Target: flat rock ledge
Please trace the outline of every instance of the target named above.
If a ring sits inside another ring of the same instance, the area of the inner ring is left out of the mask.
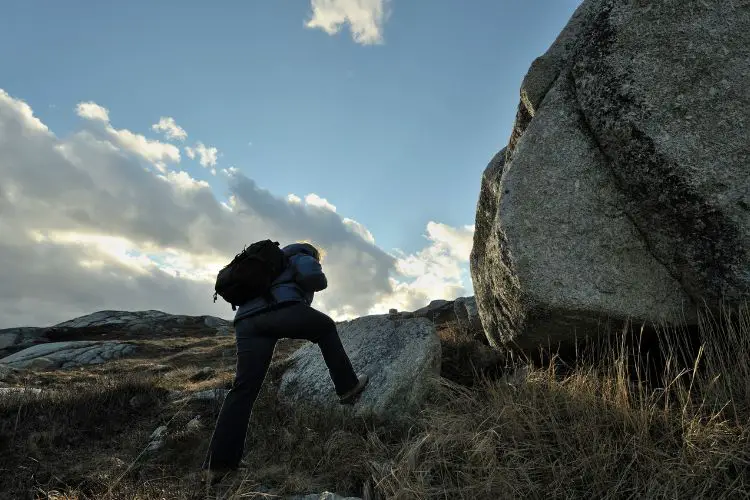
[[[0,359],[0,366],[5,365],[11,368],[50,369],[65,368],[73,368],[83,366],[100,364],[132,354],[136,349],[135,345],[124,342],[114,341],[70,341],[68,342],[56,342],[36,345]]]

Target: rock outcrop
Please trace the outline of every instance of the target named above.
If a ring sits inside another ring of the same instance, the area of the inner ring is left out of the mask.
[[[659,2],[633,2],[618,0],[585,0],[549,50],[532,65],[522,85],[519,109],[509,145],[490,162],[484,173],[478,206],[471,269],[480,317],[490,343],[529,350],[603,332],[626,319],[650,323],[694,322],[697,305],[739,304],[750,296],[750,67],[750,4],[746,2],[706,2],[699,0],[667,0]]]
[[[105,335],[115,338],[157,337],[178,334],[196,333],[204,335],[233,335],[233,327],[230,321],[211,316],[193,316],[173,315],[154,310],[142,311],[106,311],[97,312],[47,327],[27,327],[4,329],[0,330],[0,358],[38,344],[62,341],[89,340]]]
[[[71,368],[82,366],[100,364],[132,354],[136,348],[133,344],[115,341],[100,342],[94,341],[71,341],[69,342],[59,342],[37,345],[0,359],[0,365],[5,365],[12,368],[31,368],[38,369]]]
[[[481,331],[481,323],[474,295],[469,297],[460,297],[454,300],[445,300],[439,299],[433,300],[427,305],[419,309],[410,312],[391,309],[388,315],[392,318],[408,319],[413,318],[426,318],[438,326],[452,321],[456,321],[460,328],[476,331]]]
[[[483,333],[481,322],[476,303],[475,297],[460,297],[453,302],[453,310],[459,327],[462,331]]]
[[[327,369],[319,349],[315,344],[308,344],[297,351],[287,360],[288,366],[282,378],[279,392],[281,399],[293,403],[306,403],[360,417],[370,417],[385,421],[401,421],[418,410],[440,372],[441,346],[433,324],[425,318],[400,319],[382,315],[373,315],[337,324],[340,337],[356,371],[370,376],[370,383],[353,407],[340,405]]]

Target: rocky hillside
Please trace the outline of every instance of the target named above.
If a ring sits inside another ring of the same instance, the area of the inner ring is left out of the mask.
[[[146,479],[171,459],[183,474],[181,496],[197,484],[191,479],[200,464],[218,409],[232,382],[235,355],[232,323],[209,316],[178,316],[156,311],[101,311],[46,328],[19,328],[0,330],[3,352],[0,362],[0,403],[6,414],[0,426],[0,443],[6,451],[0,463],[3,469],[1,491],[12,491],[10,498],[21,498],[35,491],[75,491],[83,497],[97,497],[121,479],[125,482],[119,494],[125,497],[135,491],[149,499],[159,489],[139,489],[132,482]],[[360,420],[394,429],[406,426],[421,409],[441,376],[471,384],[475,371],[499,374],[502,359],[475,338],[481,337],[472,297],[454,301],[436,301],[417,311],[365,317],[337,324],[342,340],[357,370],[369,373],[372,382],[354,407],[339,406],[319,350],[303,341],[282,340],[277,347],[267,389],[274,405],[296,413],[305,408],[335,421]],[[314,483],[287,483],[272,472],[267,482],[257,487],[291,493],[308,493]]]
[[[741,330],[715,329],[697,371],[664,373],[672,383],[656,392],[622,374],[623,352],[603,366],[583,365],[571,371],[554,363],[542,369],[506,365],[506,358],[475,338],[482,335],[454,314],[457,303],[435,302],[421,311],[365,317],[338,324],[343,341],[357,369],[372,374],[371,384],[353,408],[337,405],[317,349],[301,341],[280,341],[252,418],[247,440],[246,469],[212,489],[201,485],[197,474],[223,398],[231,386],[235,363],[234,342],[225,325],[209,318],[177,316],[154,312],[102,312],[73,320],[36,338],[37,343],[6,356],[0,363],[0,499],[177,499],[236,498],[353,499],[462,498],[537,498],[542,491],[548,498],[699,497],[742,498],[750,494],[750,478],[747,474],[750,403],[748,365],[735,361],[750,355],[750,313],[741,318]]]

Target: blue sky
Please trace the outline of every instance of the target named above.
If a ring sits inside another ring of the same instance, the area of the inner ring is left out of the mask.
[[[339,216],[353,219],[371,231],[379,248],[414,254],[426,246],[426,226],[432,221],[455,228],[473,225],[482,172],[490,158],[507,143],[518,102],[519,85],[531,62],[547,49],[580,3],[576,0],[390,0],[252,0],[215,3],[189,0],[180,2],[41,2],[32,0],[6,3],[0,25],[0,87],[13,99],[26,102],[36,117],[61,139],[90,127],[75,109],[86,101],[107,109],[111,127],[174,145],[180,152],[179,168],[194,179],[206,181],[218,201],[226,201],[230,192],[221,170],[232,167],[277,197],[314,194],[334,205]],[[167,116],[188,134],[186,138],[170,138],[151,127]],[[216,165],[201,166],[198,152],[192,160],[186,147],[196,149],[199,143],[216,150]]]

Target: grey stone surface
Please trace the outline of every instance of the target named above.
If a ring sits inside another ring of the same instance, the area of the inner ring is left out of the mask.
[[[42,356],[42,357],[33,358],[25,364],[24,368],[35,370],[46,370],[54,368],[58,366],[58,363],[51,359],[47,357]]]
[[[164,446],[164,442],[167,436],[168,430],[167,426],[162,425],[162,426],[157,427],[151,435],[149,442],[146,448],[146,451],[151,452],[155,452],[159,450]]]
[[[695,320],[695,304],[737,303],[750,297],[750,150],[747,139],[750,116],[750,9],[747,2],[676,0],[657,2],[628,2],[613,0],[585,0],[548,52],[533,64],[522,85],[520,109],[509,145],[491,161],[484,173],[478,206],[471,269],[480,318],[490,343],[533,350],[542,345],[570,342],[585,335],[598,335],[623,321],[670,323]]]
[[[217,388],[215,389],[211,389],[195,392],[189,392],[177,391],[172,393],[170,397],[173,401],[173,404],[183,404],[188,402],[203,401],[223,401],[230,389]]]
[[[354,406],[340,405],[319,348],[313,344],[304,345],[288,359],[289,366],[283,376],[280,387],[280,397],[289,403],[304,402],[350,415],[397,421],[417,410],[440,372],[441,346],[433,324],[425,318],[405,319],[393,319],[386,315],[373,315],[337,324],[342,342],[357,372],[369,374],[370,383]]]
[[[0,350],[5,349],[14,345],[17,339],[18,335],[9,331],[8,333],[0,333]]]
[[[417,317],[423,317],[432,320],[439,319],[437,318],[446,312],[452,312],[452,301],[437,299],[438,300],[433,300],[426,306],[412,312],[410,316]]]
[[[128,328],[132,328],[144,325],[157,323],[176,317],[160,311],[153,310],[128,312],[130,311],[120,311],[106,310],[97,312],[57,324],[55,327],[60,328],[72,328],[79,329],[86,328],[122,326]]]
[[[204,321],[205,326],[210,328],[231,327],[231,322],[217,317],[209,316],[205,316]]]
[[[122,342],[112,341],[101,342],[93,341],[72,341],[68,342],[59,342],[36,345],[1,359],[0,364],[4,364],[14,368],[24,368],[33,366],[37,368],[67,368],[95,364],[100,364],[112,359],[116,359],[133,353],[136,349],[134,345]]]
[[[193,418],[186,424],[185,429],[190,432],[195,432],[199,431],[203,428],[203,424],[199,415]]]
[[[459,328],[465,331],[473,332],[477,332],[483,335],[482,327],[475,299],[472,295],[471,297],[460,297],[453,302],[454,312]]]
[[[43,335],[47,332],[47,328],[25,327],[0,329],[0,357],[32,345],[45,337]]]
[[[27,387],[0,387],[0,396],[20,394],[27,395],[41,395],[43,390],[39,388]]]
[[[4,380],[18,373],[19,370],[15,368],[10,367],[6,365],[0,364],[0,381]]]

